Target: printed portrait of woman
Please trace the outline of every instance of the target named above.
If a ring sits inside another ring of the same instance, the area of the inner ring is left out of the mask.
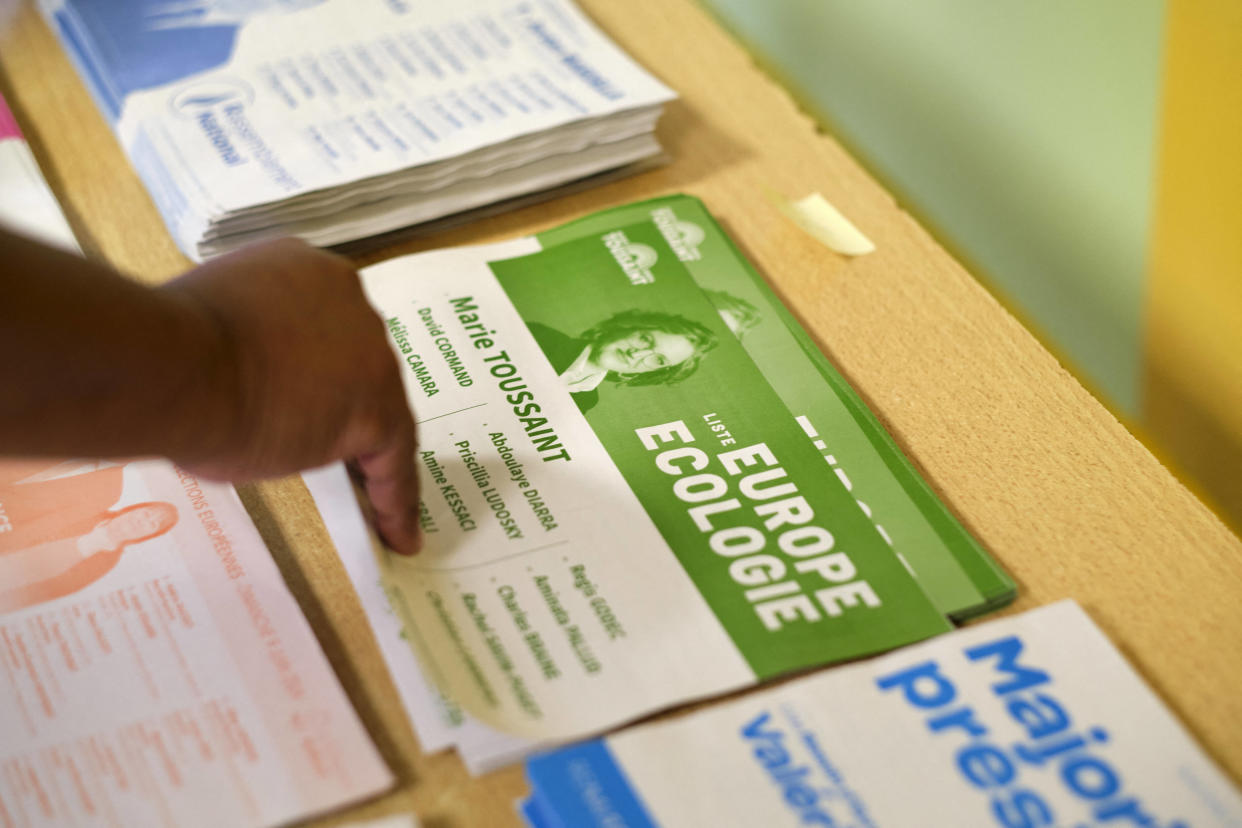
[[[712,302],[725,324],[737,339],[741,340],[747,332],[756,327],[762,320],[762,316],[754,305],[742,298],[725,291],[715,290],[706,290],[705,293]]]
[[[598,388],[605,381],[621,386],[641,386],[678,383],[694,373],[701,359],[718,344],[716,335],[702,324],[676,314],[636,309],[615,314],[574,338],[537,322],[527,323],[531,333],[584,414],[598,402]]]
[[[151,501],[113,508],[121,493],[123,467],[113,466],[57,476],[47,473],[55,468],[34,471],[28,464],[6,464],[0,471],[0,613],[10,612],[70,595],[99,580],[116,566],[125,550],[168,532],[179,521],[176,507],[164,501]]]

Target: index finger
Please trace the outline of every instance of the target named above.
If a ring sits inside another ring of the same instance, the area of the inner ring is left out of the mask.
[[[403,423],[393,430],[388,438],[378,450],[356,457],[356,466],[363,479],[363,486],[373,507],[377,531],[386,544],[399,554],[414,555],[421,546],[421,533],[419,527],[418,479],[414,459],[417,443],[414,423],[407,410]]]

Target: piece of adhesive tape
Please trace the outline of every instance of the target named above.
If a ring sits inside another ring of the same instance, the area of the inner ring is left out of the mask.
[[[817,191],[797,201],[790,201],[775,193],[768,194],[783,213],[803,230],[829,248],[844,255],[853,256],[864,255],[876,251],[876,245]]]

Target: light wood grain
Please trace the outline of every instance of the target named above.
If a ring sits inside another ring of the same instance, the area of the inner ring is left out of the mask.
[[[362,262],[433,247],[483,242],[536,231],[607,206],[679,190],[700,196],[866,400],[945,501],[1021,584],[1017,610],[1072,596],[1082,604],[1235,781],[1242,774],[1242,544],[1180,484],[839,147],[813,123],[692,0],[583,1],[603,29],[683,96],[661,121],[660,135],[675,161],[656,171],[384,250]],[[525,789],[516,768],[471,780],[454,757],[420,754],[357,601],[302,484],[289,480],[243,487],[242,496],[383,754],[402,779],[396,791],[346,815],[356,819],[413,808],[429,826],[516,824],[511,804]],[[0,82],[88,252],[145,281],[158,282],[186,267],[138,180],[45,25],[28,9],[0,46]],[[764,187],[797,197],[818,189],[878,244],[878,252],[852,261],[833,254],[797,229],[763,198]],[[312,824],[337,825],[346,814]]]

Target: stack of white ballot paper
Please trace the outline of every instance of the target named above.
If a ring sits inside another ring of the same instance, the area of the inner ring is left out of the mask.
[[[583,737],[692,699],[729,692],[787,673],[883,651],[950,630],[953,623],[1010,601],[1015,586],[934,495],[887,434],[696,198],[674,195],[608,210],[528,238],[397,258],[363,270],[364,288],[385,322],[419,426],[423,551],[409,559],[373,546],[347,474],[338,466],[305,477],[354,583],[426,751],[456,747],[475,772],[512,761],[535,746]]]
[[[42,8],[140,174],[180,248],[196,261],[258,239],[292,234],[318,245],[335,245],[541,191],[597,174],[634,168],[662,152],[652,132],[664,105],[675,95],[616,47],[568,0],[252,0],[42,0]]]
[[[536,757],[526,766],[532,794],[520,807],[530,828],[684,828],[730,826],[871,828],[875,826],[952,826],[956,828],[1035,828],[1049,826],[1137,828],[1225,828],[1242,825],[1242,799],[1078,605],[1067,601],[965,630],[869,662],[833,670],[668,722],[652,724]]]

